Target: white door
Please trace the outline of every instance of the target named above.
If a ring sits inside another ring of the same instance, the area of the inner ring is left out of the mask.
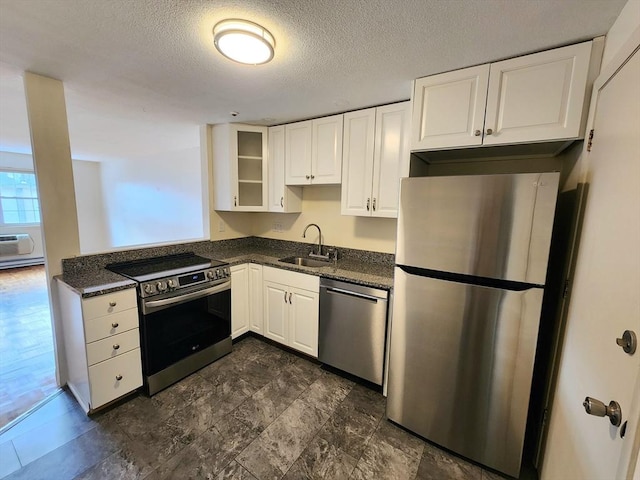
[[[290,341],[289,346],[302,352],[317,358],[318,352],[319,307],[319,297],[318,293],[291,287],[288,288],[291,294],[291,301],[289,307]]]
[[[485,120],[483,145],[518,143],[579,137],[583,133],[580,129],[591,53],[592,41],[498,62],[491,64]]]
[[[342,146],[343,124],[343,114],[326,117],[313,120],[312,149],[312,159],[311,184],[340,184],[342,173]]]
[[[615,342],[627,328],[640,335],[640,55],[637,50],[615,75],[610,68],[597,79],[591,108],[596,107],[593,125],[595,135],[591,152],[586,154],[586,179],[589,189],[568,314],[559,373],[551,415],[541,479],[599,479],[632,478],[639,440],[640,382],[640,349],[633,355],[626,354]],[[587,395],[609,404],[612,399],[620,403],[623,422],[628,420],[625,439],[620,438],[621,428],[613,427],[607,418],[600,418],[586,414],[581,403]],[[626,52],[628,56],[640,43],[639,34]]]
[[[342,189],[341,200],[341,215],[371,216],[371,192],[373,171],[376,107],[344,114],[343,161]]]
[[[399,104],[395,104],[377,108],[376,116],[375,148],[372,195],[373,199],[371,215],[378,217],[384,217],[397,218],[399,196],[400,178],[409,176],[409,146],[409,102],[404,102]]]
[[[263,324],[264,313],[263,300],[263,284],[262,265],[251,263],[248,264],[249,304],[249,329],[254,332],[262,334],[264,329]]]
[[[312,137],[312,121],[305,121],[291,124],[285,125],[285,174],[286,172],[285,183],[288,185],[307,185],[311,183],[311,159]]]
[[[231,330],[232,338],[235,338],[249,331],[249,296],[248,269],[246,264],[231,266]]]
[[[419,150],[439,149],[481,145],[489,71],[489,65],[487,64],[419,79],[415,81],[413,106],[411,150]]]
[[[287,286],[268,281],[263,281],[264,323],[264,336],[280,343],[284,344],[288,344],[288,309],[289,303]]]

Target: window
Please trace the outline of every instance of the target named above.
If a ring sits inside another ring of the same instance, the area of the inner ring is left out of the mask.
[[[34,173],[15,171],[0,171],[0,224],[10,225],[13,224],[21,224],[40,223],[40,215],[36,182]]]

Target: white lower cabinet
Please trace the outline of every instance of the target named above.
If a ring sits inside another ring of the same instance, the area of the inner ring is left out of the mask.
[[[268,267],[263,267],[264,335],[270,339],[317,358],[318,352],[319,291],[319,277]]]
[[[232,338],[236,338],[241,335],[249,331],[249,297],[248,264],[234,265],[230,268],[231,274],[231,334]]]
[[[249,279],[248,277],[249,291],[249,327],[251,331],[262,335],[264,330],[263,323],[263,266],[255,263],[250,263],[248,266]]]
[[[232,338],[236,338],[246,332],[251,331],[262,334],[263,330],[262,281],[262,266],[257,264],[251,263],[231,266],[231,326]]]
[[[78,293],[59,279],[57,285],[63,328],[68,386],[83,408],[88,413],[142,386],[142,376],[138,314],[136,292],[133,288],[88,298],[84,298]]]

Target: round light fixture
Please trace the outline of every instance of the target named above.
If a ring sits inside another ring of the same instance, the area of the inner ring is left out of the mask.
[[[219,52],[226,57],[239,63],[256,65],[268,62],[273,58],[274,54],[275,41],[271,33],[261,26],[255,23],[249,21],[238,19],[227,19],[216,24],[213,29],[214,43]]]

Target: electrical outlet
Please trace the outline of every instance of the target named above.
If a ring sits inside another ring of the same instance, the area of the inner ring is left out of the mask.
[[[219,223],[219,232],[225,232],[226,228],[225,222],[222,220],[220,220]]]

